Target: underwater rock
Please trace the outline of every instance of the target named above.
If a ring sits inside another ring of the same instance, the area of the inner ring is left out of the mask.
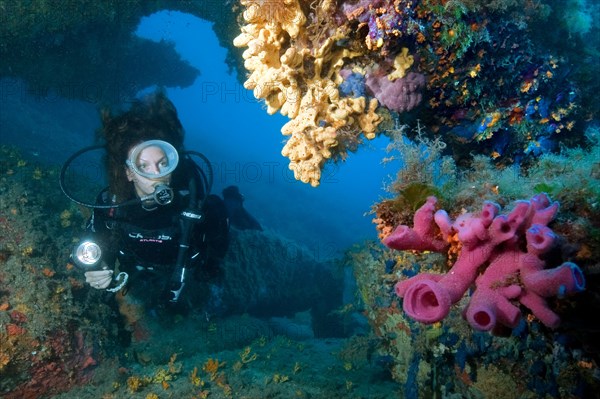
[[[255,230],[232,230],[229,250],[224,260],[223,267],[224,271],[223,290],[220,295],[225,313],[240,314],[246,313],[256,317],[276,317],[289,316],[302,311],[311,310],[313,328],[316,336],[334,336],[342,334],[341,319],[331,312],[342,306],[343,290],[343,276],[337,276],[333,271],[332,265],[319,260],[317,256],[298,244],[268,231],[262,232]]]
[[[315,335],[312,326],[312,318],[309,312],[301,312],[296,314],[293,318],[283,317],[273,317],[268,320],[269,325],[275,334],[284,335],[296,340],[302,340],[313,339]]]

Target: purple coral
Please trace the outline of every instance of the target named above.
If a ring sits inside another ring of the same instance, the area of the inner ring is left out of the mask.
[[[399,112],[407,112],[418,106],[422,99],[421,89],[425,86],[425,78],[423,74],[413,72],[409,72],[402,78],[390,81],[386,75],[380,76],[376,73],[367,75],[366,84],[372,95],[378,100],[380,104],[391,110]]]

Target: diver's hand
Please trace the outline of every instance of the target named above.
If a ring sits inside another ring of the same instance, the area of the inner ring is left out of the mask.
[[[169,302],[173,303],[177,303],[180,297],[182,291],[185,285],[185,283],[176,283],[171,285],[168,295],[169,295]]]
[[[84,273],[87,283],[92,287],[96,289],[103,289],[107,288],[110,284],[112,280],[113,270],[107,270],[88,271]]]

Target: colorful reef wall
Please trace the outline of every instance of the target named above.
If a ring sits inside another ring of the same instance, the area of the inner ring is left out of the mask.
[[[598,116],[598,105],[593,99],[598,83],[592,68],[598,64],[598,25],[589,19],[597,9],[582,2],[493,1],[489,2],[430,0],[322,1],[283,0],[279,1],[242,0],[244,25],[233,43],[243,49],[244,68],[249,72],[243,85],[266,103],[268,114],[279,112],[291,119],[280,129],[287,139],[281,154],[287,157],[297,179],[315,186],[319,184],[321,171],[325,164],[342,160],[364,142],[386,132],[393,126],[418,118],[429,127],[428,133],[442,138],[458,159],[473,151],[491,156],[500,165],[528,159],[558,148],[559,142],[582,143],[586,122]],[[549,34],[544,27],[549,25],[557,29]],[[570,19],[559,20],[565,12]]]
[[[445,148],[440,142],[423,139],[414,144],[398,141],[390,146],[391,158],[402,158],[406,164],[389,187],[390,197],[375,205],[373,209],[381,243],[369,243],[348,253],[347,262],[354,270],[360,290],[355,304],[367,318],[379,340],[378,353],[389,358],[394,379],[403,385],[402,396],[411,398],[440,396],[521,398],[526,397],[587,397],[598,389],[598,322],[589,316],[598,309],[600,239],[599,228],[600,177],[597,166],[600,153],[599,130],[587,133],[594,143],[588,150],[576,149],[544,155],[524,173],[518,168],[498,169],[488,156],[476,156],[471,167],[457,174],[457,166],[452,157],[441,155]]]
[[[355,305],[367,318],[379,342],[379,354],[389,360],[392,377],[402,385],[401,397],[586,397],[598,388],[597,323],[586,316],[598,309],[599,207],[598,105],[594,99],[599,83],[593,72],[599,63],[597,6],[581,1],[419,1],[387,0],[365,1],[242,1],[244,23],[233,45],[244,49],[245,86],[266,103],[268,114],[279,112],[290,119],[280,131],[287,138],[282,151],[297,179],[318,187],[321,171],[327,163],[343,161],[365,141],[384,134],[391,139],[389,160],[401,165],[395,181],[389,183],[391,198],[374,205],[375,220],[382,244],[368,244],[349,252],[347,262],[354,269],[360,294]]]

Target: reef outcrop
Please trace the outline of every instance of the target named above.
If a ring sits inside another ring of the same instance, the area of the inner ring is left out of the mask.
[[[346,38],[347,32],[345,28],[334,23],[325,24],[319,32],[311,32],[307,25],[307,19],[298,0],[287,0],[263,3],[249,0],[241,0],[246,9],[243,14],[246,25],[242,26],[241,33],[234,41],[235,47],[247,47],[243,54],[245,67],[250,73],[243,87],[253,90],[256,99],[264,99],[269,115],[278,112],[292,119],[281,128],[282,134],[289,137],[281,153],[290,159],[289,167],[297,179],[316,187],[319,183],[323,166],[329,159],[344,159],[348,151],[355,150],[363,137],[373,139],[382,117],[375,112],[378,104],[376,99],[362,97],[345,97],[338,89],[343,80],[339,74],[346,61],[361,54],[338,44]],[[315,6],[315,14],[324,17],[336,12],[335,2],[322,2]]]
[[[68,0],[62,1],[58,8],[43,0],[36,0],[25,2],[0,0],[0,9],[2,46],[0,46],[0,77],[24,81],[29,93],[43,97],[48,95],[79,100],[101,106],[119,106],[142,90],[153,85],[168,87],[185,87],[191,85],[199,74],[198,70],[182,59],[171,42],[155,42],[137,37],[135,31],[142,18],[165,9],[184,12],[215,21],[214,30],[219,33],[223,44],[229,40],[225,32],[228,25],[235,23],[235,14],[230,8],[210,5],[206,3],[186,0],[177,2],[132,0],[127,2],[111,1],[97,3]],[[2,88],[10,94],[21,88],[10,84]],[[226,61],[233,67],[235,57],[231,51]]]

